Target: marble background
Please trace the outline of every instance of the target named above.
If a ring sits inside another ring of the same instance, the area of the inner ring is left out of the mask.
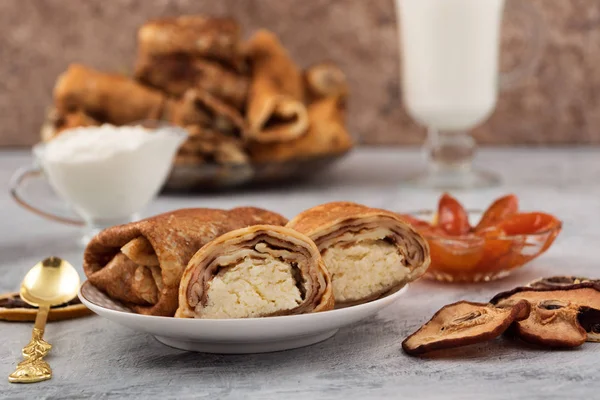
[[[258,27],[266,27],[276,32],[301,66],[328,59],[338,62],[348,74],[352,89],[350,129],[364,144],[415,144],[423,141],[424,129],[415,125],[403,109],[400,95],[398,42],[393,0],[230,0],[208,1],[185,0],[1,0],[0,6],[0,146],[28,145],[36,142],[55,79],[71,62],[81,62],[100,69],[126,71],[130,69],[135,55],[135,30],[148,18],[189,13],[209,13],[215,15],[230,15],[240,20],[247,36]],[[502,93],[495,114],[474,133],[482,144],[531,144],[600,143],[600,51],[600,0],[511,0],[527,2],[544,18],[546,29],[546,41],[541,60],[533,75],[508,91]],[[516,64],[527,50],[527,30],[519,13],[510,12],[510,2],[503,29],[502,68],[507,69]]]

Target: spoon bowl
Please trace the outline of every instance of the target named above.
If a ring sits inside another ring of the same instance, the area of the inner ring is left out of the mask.
[[[32,306],[56,306],[67,302],[73,299],[77,294],[78,289],[80,285],[80,279],[78,274],[74,267],[68,262],[57,257],[49,257],[35,265],[26,275],[21,285],[20,292],[21,299]]]

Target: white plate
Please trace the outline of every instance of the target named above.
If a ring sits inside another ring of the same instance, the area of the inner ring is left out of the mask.
[[[117,303],[86,281],[82,285],[79,292],[79,297],[85,306],[104,318],[135,330],[152,334],[157,340],[166,345],[184,350],[212,353],[230,353],[234,354],[270,352],[291,349],[311,345],[332,337],[340,328],[350,325],[375,314],[398,299],[406,292],[407,286],[388,296],[365,304],[324,312],[288,316],[236,319],[184,319],[143,315],[134,313]]]

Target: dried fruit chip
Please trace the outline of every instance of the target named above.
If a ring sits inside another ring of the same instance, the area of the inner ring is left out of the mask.
[[[579,306],[570,302],[566,302],[555,300],[545,300],[539,302],[533,306],[530,316],[527,320],[519,322],[515,327],[515,331],[518,337],[528,342],[550,347],[575,347],[579,346],[585,342],[587,338],[587,334],[585,330],[579,323],[577,318],[579,311]]]
[[[581,307],[579,311],[578,320],[579,324],[586,330],[587,334],[587,341],[592,342],[600,342],[600,310],[595,309],[587,307]]]
[[[564,287],[586,282],[594,282],[600,284],[600,280],[583,277],[567,276],[552,276],[554,277],[542,278],[538,279],[527,284],[528,287],[539,288],[559,289]]]
[[[423,354],[435,350],[454,348],[491,340],[504,332],[514,321],[523,320],[529,315],[529,304],[525,301],[518,302],[507,307],[497,307],[487,304],[462,301],[444,307],[435,314],[431,320],[403,341],[402,346],[405,352],[412,355]]]
[[[18,293],[7,293],[5,294],[0,294],[0,321],[34,321],[37,313],[37,308],[28,304],[23,301]],[[55,306],[50,309],[48,316],[48,321],[56,321],[77,318],[92,314],[92,311],[88,309],[76,298],[66,303]]]
[[[514,329],[515,334],[525,341],[543,346],[554,347],[576,347],[582,344],[587,340],[597,342],[600,338],[600,285],[592,282],[588,282],[556,288],[542,288],[520,287],[508,292],[500,293],[492,299],[491,303],[501,307],[510,305],[526,300],[531,304],[531,312],[529,318],[516,323]]]

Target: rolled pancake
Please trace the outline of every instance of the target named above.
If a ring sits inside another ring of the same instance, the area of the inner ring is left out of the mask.
[[[313,65],[304,71],[304,76],[307,99],[315,100],[330,97],[338,97],[344,100],[347,98],[349,91],[349,86],[344,72],[335,64],[331,62],[325,62]]]
[[[183,209],[159,215],[140,221],[106,229],[93,238],[84,252],[84,271],[90,282],[112,298],[123,303],[136,312],[150,315],[173,316],[177,308],[178,287],[184,270],[189,260],[204,244],[229,231],[257,224],[283,225],[287,220],[278,214],[252,207],[243,207],[230,210],[206,209]]]
[[[141,82],[162,90],[172,96],[181,97],[189,88],[198,88],[209,93],[240,111],[245,105],[249,84],[248,76],[240,74],[216,62],[189,57],[181,54],[174,55],[156,56],[139,55],[137,60],[135,76]]]
[[[234,136],[223,133],[216,130],[196,125],[185,127],[189,134],[189,136],[186,141],[179,149],[180,153],[196,154],[207,160],[215,162],[219,164],[248,164],[249,160],[244,148],[243,143],[240,139]]]
[[[78,64],[72,64],[58,79],[54,88],[54,101],[57,112],[61,115],[67,115],[76,111],[80,111],[100,122],[122,125],[137,121],[148,119],[161,119],[172,104],[163,94],[156,90],[144,86],[122,75],[102,73]]]
[[[289,315],[330,310],[334,305],[330,276],[314,243],[307,237],[294,230],[279,226],[257,225],[229,232],[207,244],[194,255],[185,269],[179,290],[179,307],[175,316],[181,318],[244,318]]]
[[[258,142],[280,142],[292,140],[304,134],[308,127],[308,116],[303,100],[304,91],[301,73],[282,45],[274,34],[265,30],[259,30],[250,40],[247,45],[247,53],[251,70],[251,83],[248,98],[246,115],[250,129],[245,135],[248,139]]]
[[[49,113],[47,119],[41,129],[41,136],[43,141],[46,142],[56,137],[66,130],[74,128],[83,127],[96,126],[100,125],[100,122],[94,119],[80,110],[73,111],[64,115],[59,114],[56,109],[52,109]]]
[[[286,225],[310,237],[316,244],[331,275],[336,306],[345,306],[367,302],[397,291],[407,283],[416,279],[424,273],[430,262],[429,245],[421,235],[394,213],[384,210],[371,208],[351,202],[334,202],[317,206],[299,214]]]
[[[240,112],[236,109],[220,100],[206,91],[198,89],[189,89],[179,101],[174,109],[170,121],[179,126],[199,125],[206,128],[210,128],[219,132],[232,134],[247,131],[247,125]]]
[[[271,143],[251,143],[248,148],[254,162],[282,161],[342,153],[349,151],[353,146],[353,141],[346,129],[344,119],[344,113],[339,101],[339,97],[332,96],[315,101],[308,108],[308,114],[310,123],[308,131],[305,135],[287,142]]]
[[[180,17],[149,21],[142,25],[138,31],[138,46],[140,54],[153,56],[171,54],[183,54],[191,56],[218,60],[239,67],[242,56],[240,50],[240,27],[235,20],[228,18],[211,18],[200,15],[189,15]]]

